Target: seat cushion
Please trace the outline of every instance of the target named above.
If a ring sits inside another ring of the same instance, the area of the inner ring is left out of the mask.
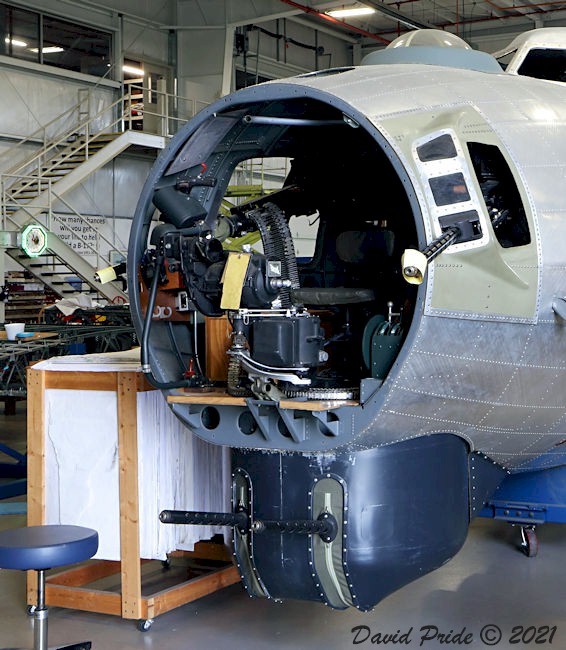
[[[38,570],[61,566],[83,561],[92,557],[98,549],[98,533],[94,530],[78,526],[62,525],[47,525],[43,526],[34,526],[0,531],[0,568],[24,570]]]

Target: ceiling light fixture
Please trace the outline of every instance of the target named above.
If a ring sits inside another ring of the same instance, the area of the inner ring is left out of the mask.
[[[127,65],[123,65],[122,67],[122,71],[131,74],[142,76],[145,74],[143,69],[132,66]]]
[[[353,7],[336,10],[332,10],[325,13],[335,18],[357,17],[372,14],[376,12],[376,10],[372,8],[368,7]]]
[[[47,46],[42,48],[42,54],[46,54],[59,53],[64,51],[64,48],[57,46]],[[30,48],[30,51],[37,53],[39,52],[39,48]]]
[[[8,37],[5,38],[5,43],[10,44],[15,47],[27,47],[27,42],[20,40],[15,39],[11,39]]]

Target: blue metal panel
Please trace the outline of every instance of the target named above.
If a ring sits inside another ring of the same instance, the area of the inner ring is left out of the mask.
[[[8,481],[4,483],[0,483],[0,499],[5,499],[17,496],[25,495],[27,492],[27,479],[23,478],[22,479],[12,480]]]
[[[499,488],[489,500],[479,515],[524,525],[533,525],[547,522],[558,523],[566,523],[566,466],[549,469],[510,475],[505,479]]]
[[[0,452],[14,459],[17,462],[11,463],[0,463],[0,480],[5,479],[16,479],[0,482],[0,499],[4,499],[12,497],[26,494],[27,490],[27,457],[4,444],[0,443]]]
[[[27,506],[26,502],[10,502],[6,503],[0,503],[0,516],[5,515],[20,515],[27,514]]]

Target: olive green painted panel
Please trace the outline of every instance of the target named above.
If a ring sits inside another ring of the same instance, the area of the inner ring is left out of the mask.
[[[477,250],[441,255],[429,270],[433,279],[427,306],[430,312],[438,310],[451,315],[456,312],[489,316],[500,316],[521,319],[532,319],[536,315],[538,290],[538,270],[536,262],[536,249],[533,244],[513,249],[501,249],[493,238],[487,246]],[[506,256],[501,255],[502,250]]]
[[[406,166],[415,185],[415,190],[420,202],[428,244],[441,233],[438,219],[446,210],[435,205],[428,186],[430,171],[415,153],[419,142],[449,129],[456,142],[471,196],[471,204],[454,209],[455,213],[472,208],[480,215],[483,237],[479,240],[453,246],[439,256],[429,269],[425,281],[427,285],[426,312],[440,314],[531,320],[536,319],[539,276],[539,243],[532,212],[532,203],[518,171],[494,129],[474,106],[465,105],[448,108],[444,111],[432,110],[425,114],[408,114],[385,119],[380,122],[380,128],[396,148]],[[467,147],[469,141],[497,146],[511,169],[525,209],[531,236],[531,244],[512,248],[503,248],[496,240],[478,181],[473,168]]]

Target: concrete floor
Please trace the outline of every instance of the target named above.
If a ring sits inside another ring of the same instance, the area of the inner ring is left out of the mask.
[[[145,648],[164,650],[198,650],[206,648],[217,650],[311,649],[340,650],[351,647],[468,648],[515,648],[550,645],[566,650],[566,527],[548,524],[539,528],[540,551],[537,558],[528,559],[517,550],[520,532],[509,525],[478,519],[473,524],[463,550],[445,566],[388,597],[371,613],[365,614],[352,610],[337,612],[315,603],[289,602],[281,604],[251,599],[236,585],[159,617],[148,632],[139,632],[133,622],[107,616],[57,608],[50,610],[50,646],[90,639],[97,650],[130,650]],[[0,647],[31,647],[33,642],[32,620],[27,616],[24,597],[25,577],[19,572],[0,570]],[[25,405],[19,403],[17,416],[0,417],[0,441],[22,450],[25,424]],[[411,631],[406,643],[362,641],[368,633],[360,632],[357,640],[351,629],[356,626],[368,626],[372,635]],[[440,633],[455,635],[465,629],[462,636],[442,641],[437,637],[421,644],[422,626],[436,626]],[[0,528],[16,527],[26,524],[23,516],[2,516]],[[525,638],[516,645],[509,642],[514,626],[524,626]],[[480,637],[481,630],[489,624],[501,628],[502,638],[497,644],[496,628],[486,630],[486,643]],[[544,638],[542,626],[557,626],[551,645],[549,635]],[[540,629],[542,643],[535,644],[530,626]]]

